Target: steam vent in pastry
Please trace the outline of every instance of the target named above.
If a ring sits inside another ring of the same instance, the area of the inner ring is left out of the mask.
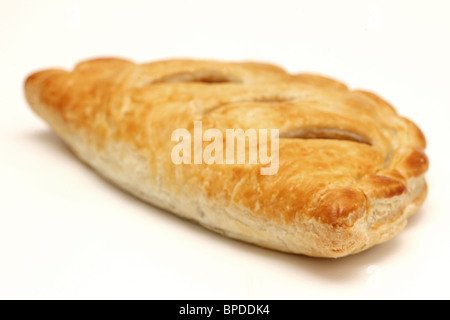
[[[290,74],[275,65],[256,63],[236,63],[195,60],[170,60],[139,64],[127,60],[103,58],[82,62],[72,71],[50,69],[35,73],[28,77],[25,84],[26,97],[33,110],[44,119],[78,157],[107,179],[143,200],[226,236],[276,250],[318,257],[341,257],[356,253],[392,238],[405,227],[408,217],[418,210],[426,196],[427,188],[424,176],[429,162],[424,152],[426,144],[424,136],[414,123],[397,114],[396,110],[380,97],[367,91],[351,90],[344,84],[322,76],[307,74]]]

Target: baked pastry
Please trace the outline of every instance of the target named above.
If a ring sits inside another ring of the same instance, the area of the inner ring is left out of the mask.
[[[127,60],[106,58],[87,61],[77,65],[72,72],[56,69],[42,71],[29,76],[25,84],[26,97],[33,110],[42,117],[79,157],[112,182],[144,200],[227,236],[276,250],[319,257],[340,257],[359,252],[391,238],[404,228],[409,216],[419,208],[426,196],[427,188],[424,175],[428,167],[424,136],[414,123],[398,115],[392,106],[373,93],[348,89],[344,84],[321,76],[308,74],[289,74],[279,67],[268,64],[186,60],[169,60],[138,65]],[[171,138],[174,131],[181,128],[194,135],[194,121],[201,121],[203,132],[212,127],[223,132],[227,129],[279,129],[279,163],[275,174],[261,175],[262,164],[174,163],[171,158],[175,143]]]

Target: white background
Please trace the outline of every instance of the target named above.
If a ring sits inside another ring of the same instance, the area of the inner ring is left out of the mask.
[[[122,1],[88,1],[2,1],[0,5],[0,93],[1,116],[0,195],[0,298],[67,299],[71,298],[206,299],[284,299],[449,298],[450,276],[450,216],[446,205],[450,196],[447,183],[450,179],[449,161],[450,77],[450,1],[230,1]],[[107,183],[75,158],[41,120],[30,111],[23,97],[23,81],[30,72],[49,67],[72,68],[78,61],[99,56],[120,56],[139,62],[178,57],[268,61],[278,64],[293,72],[316,72],[342,80],[352,87],[367,89],[378,93],[393,104],[401,114],[415,121],[426,134],[431,165],[427,178],[430,192],[426,203],[401,234],[391,241],[360,254],[339,260],[317,259],[274,252],[225,238],[139,201]]]

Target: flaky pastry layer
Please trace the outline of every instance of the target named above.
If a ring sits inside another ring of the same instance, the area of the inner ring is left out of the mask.
[[[340,257],[356,253],[390,239],[403,229],[409,216],[417,210],[425,199],[427,189],[424,176],[429,164],[424,151],[426,145],[424,136],[414,123],[398,115],[392,106],[373,93],[349,89],[344,84],[322,76],[307,74],[290,74],[276,66],[258,63],[235,63],[193,60],[171,60],[142,64],[120,59],[96,59],[81,63],[72,71],[52,69],[33,74],[26,80],[25,89],[27,100],[35,112],[44,119],[78,156],[109,180],[144,200],[227,236],[277,250],[320,257]],[[171,161],[171,134],[175,129],[184,128],[193,133],[193,121],[202,121],[203,131],[209,128],[276,129],[280,130],[278,174],[264,176],[260,174],[261,165],[186,164],[176,165]]]

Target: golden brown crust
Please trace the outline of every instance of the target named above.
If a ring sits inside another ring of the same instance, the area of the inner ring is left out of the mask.
[[[293,75],[276,66],[258,63],[234,63],[188,60],[168,60],[139,65],[126,60],[110,58],[92,60],[81,63],[71,72],[53,69],[35,73],[25,81],[26,96],[32,108],[43,117],[80,157],[117,184],[146,200],[230,236],[271,248],[316,256],[336,257],[358,252],[395,235],[405,225],[407,216],[417,209],[424,197],[426,186],[423,177],[428,168],[428,160],[424,152],[426,144],[424,136],[414,123],[398,115],[393,107],[373,93],[349,89],[342,83],[322,76],[305,74]],[[271,176],[260,176],[260,165],[173,165],[169,154],[174,144],[170,140],[171,133],[178,128],[186,128],[192,132],[194,120],[201,120],[204,128],[280,129],[280,164],[278,174]]]

